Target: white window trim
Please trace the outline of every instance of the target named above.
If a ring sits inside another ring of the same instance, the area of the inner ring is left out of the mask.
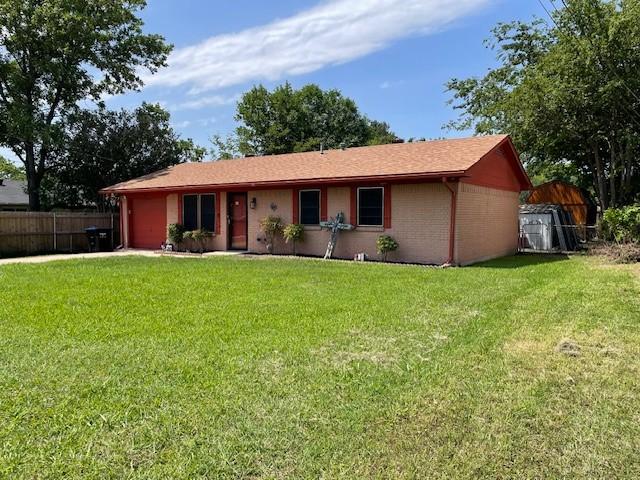
[[[217,210],[217,203],[218,201],[217,194],[213,192],[209,193],[187,194],[182,194],[182,221],[184,225],[185,211],[185,206],[184,197],[189,196],[193,196],[197,197],[197,228],[200,229],[202,228],[201,221],[201,196],[214,196],[214,230],[210,233],[214,234],[217,227],[218,219],[216,214]]]
[[[357,190],[356,206],[357,220],[357,226],[368,227],[384,227],[385,209],[385,188],[382,186],[379,187],[378,186],[374,187],[358,187]],[[381,217],[382,223],[377,225],[363,224],[360,221],[360,190],[373,190],[375,189],[382,190],[382,202]]]
[[[298,219],[296,219],[296,222],[302,225],[311,227],[312,226],[319,226],[321,223],[313,224],[301,224],[302,210],[301,197],[303,192],[319,192],[318,201],[318,214],[319,222],[322,221],[322,189],[302,189],[304,190],[299,190],[298,195]]]

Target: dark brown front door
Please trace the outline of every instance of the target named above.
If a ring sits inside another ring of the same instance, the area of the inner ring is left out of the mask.
[[[248,246],[247,239],[247,193],[228,193],[228,201],[229,249],[234,250],[247,250]]]

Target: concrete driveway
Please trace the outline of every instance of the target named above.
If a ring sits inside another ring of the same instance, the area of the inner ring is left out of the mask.
[[[43,263],[53,261],[102,258],[129,256],[136,255],[136,256],[157,257],[169,256],[176,258],[204,258],[214,256],[240,255],[245,252],[229,251],[208,252],[201,255],[197,254],[163,253],[151,250],[128,249],[111,252],[83,253],[75,254],[58,254],[20,257],[0,259],[0,265],[15,264]]]
[[[120,251],[108,252],[85,253],[73,254],[61,254],[41,255],[0,259],[0,265],[31,263],[43,263],[53,261],[69,260],[113,257],[134,255],[145,256],[161,256],[160,254],[149,250],[118,250]]]

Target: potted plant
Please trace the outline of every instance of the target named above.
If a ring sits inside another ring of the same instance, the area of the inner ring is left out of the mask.
[[[386,262],[388,253],[395,251],[399,248],[398,242],[392,237],[388,235],[382,235],[377,238],[376,244],[377,248],[377,253],[383,256],[383,261]]]
[[[269,215],[261,220],[260,225],[262,230],[265,234],[266,240],[266,246],[268,254],[273,254],[274,250],[274,244],[275,240],[278,235],[282,234],[283,230],[283,226],[281,218],[273,215]]]
[[[293,254],[296,255],[296,246],[297,242],[302,242],[304,239],[304,226],[300,224],[291,223],[286,226],[283,231],[283,236],[286,243],[292,242],[293,248]]]

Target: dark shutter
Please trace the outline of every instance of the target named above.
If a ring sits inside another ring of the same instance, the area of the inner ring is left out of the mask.
[[[383,188],[362,188],[358,190],[358,224],[364,226],[383,226]]]
[[[183,225],[187,231],[190,231],[198,229],[198,195],[184,195],[183,200]]]
[[[215,232],[215,195],[212,194],[208,195],[200,195],[200,210],[201,220],[200,224],[201,228],[208,231],[212,233]]]
[[[300,223],[304,225],[318,225],[320,222],[320,191],[314,190],[300,191]]]

